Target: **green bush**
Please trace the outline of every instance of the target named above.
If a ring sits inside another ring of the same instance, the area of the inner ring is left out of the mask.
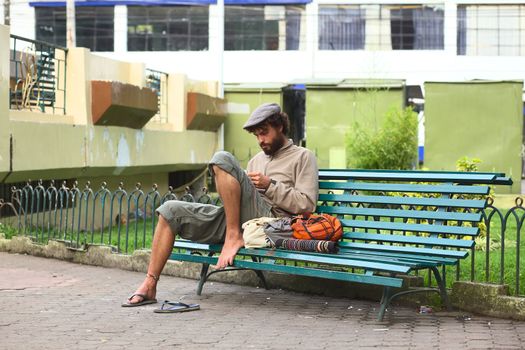
[[[390,110],[386,115],[383,124],[380,128],[376,128],[355,122],[352,129],[346,136],[346,143],[348,158],[348,166],[352,168],[375,169],[384,169],[401,170],[414,168],[417,161],[417,115],[410,106],[404,110],[394,109]]]
[[[456,167],[457,171],[470,172],[477,172],[478,170],[478,165],[482,162],[480,159],[476,158],[469,158],[465,156],[456,161]]]

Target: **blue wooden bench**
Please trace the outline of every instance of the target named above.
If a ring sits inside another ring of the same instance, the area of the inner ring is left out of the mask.
[[[478,224],[482,219],[481,210],[486,207],[490,185],[509,185],[513,182],[503,174],[496,173],[429,172],[425,171],[374,171],[344,170],[320,170],[319,175],[319,185],[320,191],[317,212],[338,215],[344,227],[344,238],[339,244],[339,253],[331,254],[265,249],[241,249],[236,257],[233,267],[226,270],[253,269],[266,287],[263,271],[268,271],[361,283],[383,286],[383,293],[377,320],[382,320],[387,307],[394,298],[415,291],[411,289],[401,289],[404,280],[402,276],[418,270],[430,269],[438,285],[434,290],[440,293],[443,304],[449,309],[445,277],[445,267],[456,264],[467,256],[474,245],[474,239],[479,233]],[[202,267],[197,293],[201,294],[203,286],[209,276],[220,271],[208,272],[209,266],[216,264],[222,245],[201,244],[177,239],[171,259],[175,260],[201,263]]]

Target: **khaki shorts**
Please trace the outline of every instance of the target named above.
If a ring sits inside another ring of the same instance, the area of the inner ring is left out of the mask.
[[[202,243],[220,243],[224,242],[226,229],[226,219],[223,207],[213,205],[174,200],[166,202],[156,210],[168,223],[173,233],[185,239]],[[215,165],[232,175],[239,182],[241,190],[240,209],[240,214],[241,224],[249,220],[260,217],[274,217],[271,210],[271,205],[264,200],[233,155],[227,152],[222,151],[216,153],[211,160],[209,164],[210,175],[214,176],[212,166]]]

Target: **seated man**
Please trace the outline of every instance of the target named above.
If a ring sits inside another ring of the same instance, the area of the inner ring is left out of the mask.
[[[185,239],[202,243],[224,243],[216,268],[222,269],[233,264],[235,256],[244,243],[240,224],[257,217],[278,217],[315,212],[318,190],[318,169],[316,159],[312,152],[304,148],[296,146],[286,136],[289,130],[289,118],[276,103],[260,105],[251,115],[243,128],[256,136],[262,150],[249,161],[247,173],[242,169],[237,161],[229,152],[217,152],[210,162],[209,169],[214,178],[223,207],[205,204],[176,201],[167,201],[157,209],[159,219],[152,244],[152,251],[147,273],[143,282],[132,296],[121,306],[138,306],[156,302],[156,286],[161,272],[171,254],[176,233]]]

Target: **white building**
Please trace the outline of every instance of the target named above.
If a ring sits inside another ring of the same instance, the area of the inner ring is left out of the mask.
[[[476,79],[525,79],[525,3],[512,0],[503,1],[469,0],[455,1],[367,0],[225,0],[225,18],[224,53],[221,57],[218,8],[214,0],[86,0],[76,2],[77,45],[88,47],[102,55],[124,60],[146,62],[149,68],[169,72],[183,72],[194,79],[219,79],[222,71],[225,82],[286,82],[303,79],[348,78],[406,79],[408,85],[420,85],[425,81],[452,81]],[[65,45],[65,2],[44,0],[10,0],[10,20],[12,34]]]

